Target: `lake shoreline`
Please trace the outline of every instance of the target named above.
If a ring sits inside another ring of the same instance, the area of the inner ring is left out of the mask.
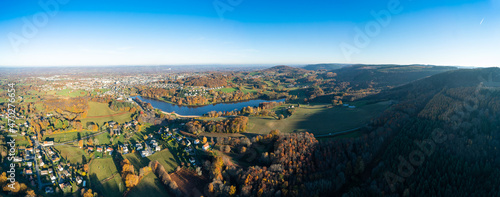
[[[238,102],[226,103],[221,103],[209,105],[192,107],[190,106],[186,106],[178,105],[163,101],[155,99],[148,98],[146,97],[137,96],[133,97],[136,98],[144,102],[149,103],[155,108],[160,110],[166,114],[170,114],[174,113],[177,117],[187,117],[189,118],[202,117],[212,111],[221,112],[239,111],[245,107],[251,106],[254,107],[259,106],[260,103],[267,102],[284,102],[286,99],[270,100],[257,99]]]

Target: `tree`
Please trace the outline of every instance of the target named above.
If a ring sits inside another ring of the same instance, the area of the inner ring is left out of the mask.
[[[126,177],[125,181],[126,185],[127,188],[131,188],[135,186],[139,183],[139,177],[136,175],[132,174],[128,174]]]
[[[0,186],[4,185],[7,181],[7,179],[6,172],[3,172],[0,176]]]
[[[236,187],[232,185],[231,185],[229,190],[229,194],[230,196],[234,196],[236,192]]]
[[[79,142],[78,143],[80,148],[83,148],[83,140],[79,140]]]
[[[94,197],[94,195],[92,191],[92,189],[88,189],[83,195],[83,197]]]
[[[207,142],[207,138],[204,136],[202,139],[202,144],[208,143]]]
[[[36,197],[36,192],[35,194],[34,190],[30,189],[26,192],[26,197]]]

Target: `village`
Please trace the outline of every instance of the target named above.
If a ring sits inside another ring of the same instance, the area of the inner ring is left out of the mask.
[[[53,141],[45,141],[39,142],[35,136],[30,137],[32,146],[18,146],[17,153],[12,162],[15,163],[17,170],[22,171],[23,179],[32,186],[44,191],[48,194],[55,193],[71,193],[79,190],[83,188],[90,188],[89,184],[88,169],[92,161],[107,158],[113,158],[118,155],[123,156],[130,154],[136,154],[144,158],[153,156],[164,149],[172,149],[177,146],[176,152],[182,151],[178,155],[188,165],[200,171],[200,154],[206,154],[206,152],[211,150],[211,146],[206,142],[206,138],[203,140],[183,136],[178,128],[161,127],[158,131],[143,135],[144,140],[133,143],[126,143],[91,145],[89,144],[85,145],[81,144],[80,148],[90,155],[89,160],[87,164],[73,164],[65,159],[56,148],[56,147],[67,143],[56,143]],[[115,132],[116,135],[120,135],[120,131],[111,127],[107,132]],[[109,125],[114,125],[114,122],[110,122]]]

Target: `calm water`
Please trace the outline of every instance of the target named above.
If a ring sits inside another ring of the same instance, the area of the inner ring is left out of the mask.
[[[180,115],[202,115],[207,113],[211,111],[227,111],[240,110],[244,107],[251,106],[257,107],[259,103],[266,102],[274,101],[278,102],[285,101],[285,99],[273,100],[263,100],[259,99],[240,102],[232,103],[221,103],[212,105],[200,106],[194,106],[196,107],[188,106],[181,106],[147,98],[143,98],[139,96],[135,96],[144,102],[148,102],[154,107],[166,112],[175,112]]]

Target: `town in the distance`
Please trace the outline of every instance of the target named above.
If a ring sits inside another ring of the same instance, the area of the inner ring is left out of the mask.
[[[429,196],[470,194],[480,196],[496,196],[500,190],[500,151],[499,147],[500,68],[484,68],[466,69],[458,67],[422,65],[378,65],[312,64],[299,66],[200,67],[152,66],[41,68],[1,68],[0,111],[1,189],[5,194],[21,196],[178,196],[411,196],[415,194]]]

